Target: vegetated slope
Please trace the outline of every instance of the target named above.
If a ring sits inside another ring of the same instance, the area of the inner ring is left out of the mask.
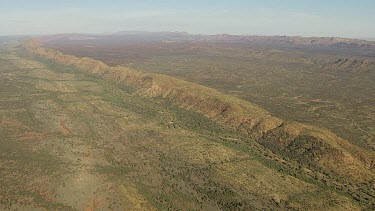
[[[301,164],[316,170],[322,169],[335,175],[356,183],[374,180],[374,154],[354,146],[347,141],[324,129],[293,122],[287,122],[272,116],[266,111],[248,102],[219,92],[215,90],[163,75],[155,74],[147,74],[125,67],[110,67],[103,63],[89,58],[78,58],[74,56],[63,54],[54,50],[43,48],[34,41],[24,45],[26,49],[35,54],[69,66],[77,67],[89,73],[120,84],[126,84],[135,88],[140,95],[165,98],[182,108],[198,112],[216,121],[236,129],[247,134],[255,140],[270,149],[275,153],[296,161]]]
[[[374,206],[371,192],[366,191],[366,185],[373,185],[372,181],[359,185],[343,183],[330,174],[312,171],[271,152],[242,133],[223,126],[195,112],[180,108],[161,98],[152,97],[148,91],[138,87],[145,87],[142,73],[124,69],[132,83],[114,83],[115,74],[96,69],[95,75],[85,67],[102,66],[92,60],[69,57],[71,66],[67,66],[46,58],[33,55],[20,47],[0,49],[0,210],[274,210],[351,210],[370,209]],[[202,93],[219,94],[211,89],[199,88]],[[177,86],[181,86],[180,81],[175,81]],[[260,117],[264,111],[258,109]]]
[[[278,44],[274,42],[241,42],[192,40],[159,35],[159,39],[140,34],[117,36],[100,36],[95,40],[78,41],[58,40],[43,42],[46,47],[54,49],[64,53],[81,57],[90,57],[112,66],[120,65],[130,67],[147,72],[165,74],[215,89],[227,94],[232,95],[259,105],[282,119],[309,124],[328,129],[357,146],[374,151],[375,147],[375,109],[373,105],[375,100],[375,94],[373,90],[375,86],[375,51],[370,48],[344,47],[337,47],[313,45]]]

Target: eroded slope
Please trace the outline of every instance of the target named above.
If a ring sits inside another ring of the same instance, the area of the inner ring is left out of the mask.
[[[233,130],[225,128],[203,116],[187,110],[178,108],[162,99],[141,97],[134,88],[93,77],[76,69],[25,54],[20,48],[1,49],[0,66],[1,81],[0,110],[1,159],[0,168],[0,209],[39,210],[118,210],[129,209],[133,210],[178,209],[206,210],[235,209],[300,209],[304,208],[319,209],[323,207],[352,210],[362,207],[349,196],[331,189],[323,191],[322,184],[309,182],[310,175],[299,178],[287,173],[296,167],[278,164],[275,160],[279,158],[256,143],[247,143],[247,138]],[[311,198],[319,203],[310,203]],[[264,157],[266,153],[273,156]]]
[[[182,109],[199,113],[218,123],[247,137],[246,142],[250,143],[254,140],[273,152],[281,158],[296,162],[302,167],[314,171],[316,179],[322,179],[319,174],[328,175],[323,181],[329,185],[341,189],[350,188],[349,194],[360,187],[361,190],[352,195],[356,198],[366,197],[362,200],[371,204],[373,200],[372,192],[373,188],[371,183],[374,178],[374,154],[361,149],[340,138],[327,130],[293,122],[287,122],[271,116],[268,112],[247,102],[234,97],[222,94],[215,90],[166,76],[155,74],[147,74],[125,67],[110,67],[101,62],[86,58],[79,58],[61,53],[50,49],[41,48],[36,43],[29,43],[25,46],[30,52],[56,62],[80,69],[88,73],[123,86],[130,86],[138,96],[143,96],[152,99],[166,99]]]

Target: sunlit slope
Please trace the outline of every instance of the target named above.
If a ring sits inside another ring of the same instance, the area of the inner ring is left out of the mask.
[[[72,37],[50,41],[42,38],[45,46],[70,55],[93,58],[112,66],[122,65],[146,72],[165,74],[215,89],[223,93],[235,96],[261,106],[274,115],[284,120],[300,122],[328,129],[353,144],[370,151],[375,151],[375,109],[374,105],[375,94],[374,90],[375,86],[375,49],[353,45],[345,46],[297,44],[285,42],[281,45],[276,37],[269,37],[260,43],[255,40],[247,41],[238,39],[235,43],[229,40],[213,41],[208,38],[204,41],[191,40],[165,36],[163,40],[155,41],[151,38],[144,41],[127,40],[127,36],[114,37],[110,36],[100,36],[96,39],[84,41],[71,41]],[[331,41],[322,37],[322,41]],[[281,40],[287,41],[288,37]]]
[[[127,84],[113,82],[112,70],[106,72],[96,69],[95,74],[100,74],[108,80],[99,79],[74,68],[25,54],[22,49],[1,49],[0,65],[1,83],[0,131],[1,137],[0,208],[28,210],[35,208],[51,210],[130,210],[180,209],[203,210],[236,209],[310,209],[355,210],[372,205],[361,198],[356,202],[351,195],[314,180],[310,173],[272,153],[244,135],[222,125],[235,125],[236,118],[232,122],[228,119],[232,112],[232,106],[227,115],[215,116],[217,111],[208,114],[208,118],[196,113],[202,107],[191,105],[190,101],[173,105],[160,98],[143,96],[159,96],[159,91],[152,91],[144,81],[133,76],[137,73],[129,70]],[[228,104],[238,104],[235,111],[250,110],[242,116],[258,115],[255,121],[265,122],[263,115],[268,116],[267,112],[231,98]],[[212,97],[218,105],[226,99],[213,90],[203,88],[191,95]],[[253,126],[254,136],[264,137],[260,133],[268,127]],[[83,60],[78,63],[82,71],[90,60]],[[173,94],[164,96],[174,102]],[[187,89],[180,92],[191,92]]]
[[[103,63],[89,58],[78,58],[74,56],[63,54],[57,51],[40,47],[36,42],[30,42],[24,47],[35,54],[69,66],[75,67],[118,84],[124,84],[132,86],[138,94],[151,97],[161,97],[169,100],[180,107],[203,114],[213,120],[245,133],[276,153],[296,161],[301,164],[306,165],[312,168],[321,169],[352,181],[359,182],[370,181],[374,179],[374,154],[363,150],[338,137],[334,134],[324,129],[292,122],[287,122],[272,116],[266,111],[248,102],[219,92],[215,90],[167,76],[155,74],[147,74],[125,67],[110,67]]]

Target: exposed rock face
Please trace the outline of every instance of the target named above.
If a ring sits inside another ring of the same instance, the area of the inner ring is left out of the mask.
[[[336,60],[332,65],[328,66],[333,69],[337,70],[355,72],[367,72],[374,71],[375,69],[375,63],[373,60],[367,59],[363,60],[355,59],[344,58]]]
[[[40,42],[33,40],[24,44],[25,49],[34,54],[65,65],[77,68],[88,73],[119,84],[124,84],[133,87],[138,94],[148,97],[161,97],[169,100],[179,107],[200,113],[215,121],[248,134],[251,138],[278,154],[314,168],[320,168],[356,182],[374,179],[374,171],[375,155],[351,144],[327,130],[307,125],[292,122],[288,122],[272,116],[265,110],[248,102],[232,96],[226,95],[212,89],[164,75],[154,74],[148,74],[126,67],[111,67],[99,61],[89,58],[81,58],[63,54],[57,51],[40,47]],[[342,65],[343,61],[338,61],[338,65]]]

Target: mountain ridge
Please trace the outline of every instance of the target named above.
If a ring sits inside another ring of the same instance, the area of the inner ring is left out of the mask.
[[[219,42],[217,41],[238,42],[263,42],[283,44],[291,44],[305,46],[321,46],[339,48],[352,48],[375,49],[375,41],[354,38],[332,37],[311,37],[297,36],[275,35],[243,35],[221,34],[214,34],[210,35],[202,34],[191,34],[187,32],[173,31],[150,32],[148,31],[119,31],[119,32],[104,34],[106,35],[96,34],[92,35],[88,34],[73,33],[44,36],[40,39],[44,41],[48,41],[62,39],[79,40],[86,36],[89,39],[100,39],[100,36],[135,36],[133,35],[142,36],[156,36],[173,39],[205,41],[212,41]]]
[[[102,62],[89,58],[79,58],[74,56],[63,54],[57,51],[40,47],[40,41],[34,40],[24,44],[25,49],[34,54],[65,65],[75,67],[86,72],[119,84],[126,84],[135,88],[138,94],[148,97],[160,97],[169,100],[180,107],[200,113],[216,121],[248,134],[251,138],[270,149],[275,153],[293,160],[301,164],[317,169],[321,168],[354,182],[370,181],[374,178],[375,154],[356,147],[327,130],[294,122],[288,122],[272,116],[269,112],[250,103],[232,96],[222,94],[216,90],[184,81],[168,76],[157,74],[148,74],[126,67],[111,67]]]

